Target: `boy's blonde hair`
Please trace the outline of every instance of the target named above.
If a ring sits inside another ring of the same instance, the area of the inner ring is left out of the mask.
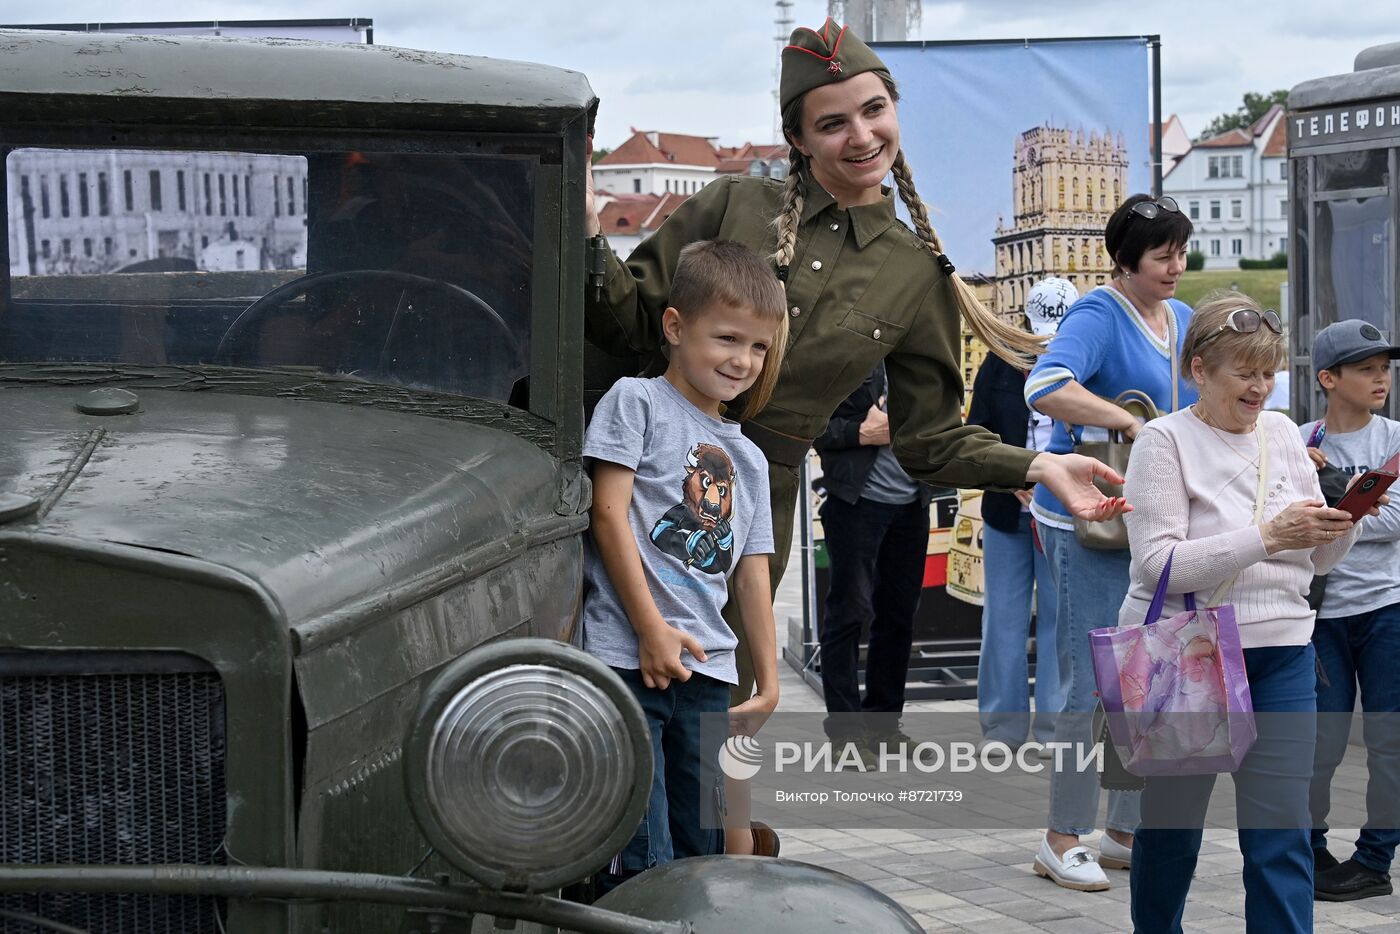
[[[1199,356],[1207,369],[1215,369],[1238,361],[1246,367],[1277,371],[1285,367],[1287,359],[1287,342],[1285,334],[1277,334],[1261,321],[1258,329],[1249,333],[1238,332],[1228,326],[1229,315],[1238,309],[1251,309],[1263,316],[1263,309],[1249,296],[1231,290],[1216,290],[1209,293],[1196,307],[1186,333],[1180,361],[1181,377],[1194,383],[1191,367],[1192,360]]]
[[[766,406],[776,385],[786,350],[788,329],[784,290],[771,265],[747,246],[733,241],[706,240],[689,244],[681,250],[672,281],[669,302],[683,317],[690,317],[718,304],[749,310],[761,320],[776,325],[776,332],[765,358],[762,370],[752,387],[729,405],[726,414],[738,420],[750,419]]]

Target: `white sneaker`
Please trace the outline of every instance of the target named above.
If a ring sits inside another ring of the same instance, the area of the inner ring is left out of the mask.
[[[1084,845],[1072,847],[1061,856],[1055,856],[1047,837],[1043,837],[1032,867],[1037,875],[1047,878],[1063,887],[1080,891],[1102,891],[1110,888],[1109,881],[1092,852]]]
[[[1113,838],[1106,831],[1101,835],[1099,843],[1100,851],[1099,861],[1100,865],[1108,869],[1127,870],[1131,868],[1132,847],[1123,845]]]

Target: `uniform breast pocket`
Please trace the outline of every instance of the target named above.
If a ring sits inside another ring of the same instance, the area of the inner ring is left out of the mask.
[[[887,350],[896,346],[904,334],[905,326],[852,307],[847,313],[839,325],[840,330],[851,335],[857,335],[882,346]]]
[[[834,407],[869,375],[877,363],[885,358],[901,340],[907,327],[852,307],[838,322],[838,326],[825,332],[818,354],[823,364],[817,369],[831,377],[823,396],[830,396],[830,408]]]

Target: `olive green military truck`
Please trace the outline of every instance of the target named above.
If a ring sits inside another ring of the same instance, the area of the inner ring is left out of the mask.
[[[915,929],[890,901],[838,875],[792,864],[712,858],[619,888],[621,910],[568,903],[556,891],[595,870],[625,843],[644,808],[652,761],[639,707],[611,672],[566,644],[578,606],[589,489],[580,461],[583,418],[584,157],[595,97],[583,75],[542,66],[371,46],[0,31],[0,158],[4,158],[6,255],[0,266],[0,930],[122,932],[448,932],[524,922],[600,932],[731,931],[713,913],[751,878],[748,916],[761,928],[764,903],[810,932],[801,910],[865,931]]]

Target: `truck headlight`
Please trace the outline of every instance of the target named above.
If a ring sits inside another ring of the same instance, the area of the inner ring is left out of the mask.
[[[405,774],[410,804],[427,839],[445,858],[481,884],[500,889],[546,891],[580,879],[607,862],[630,839],[646,808],[653,765],[648,731],[637,699],[607,666],[579,650],[551,640],[517,639],[477,648],[445,668],[426,690],[405,745]]]

